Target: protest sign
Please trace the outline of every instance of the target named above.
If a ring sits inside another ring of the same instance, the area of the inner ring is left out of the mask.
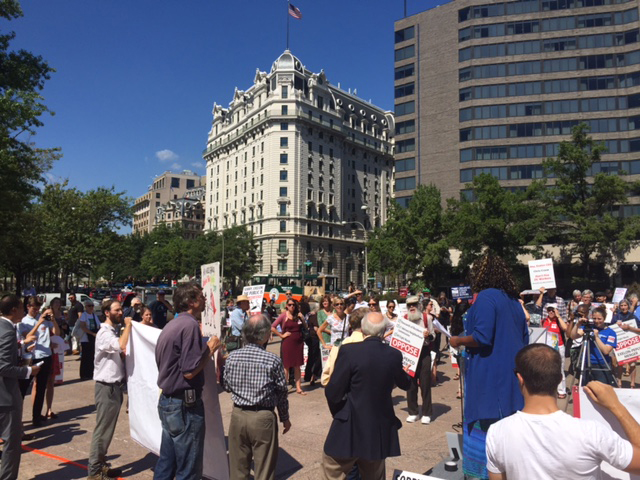
[[[249,313],[257,313],[261,312],[262,308],[262,303],[265,290],[265,285],[255,285],[251,286],[244,286],[242,294],[248,297],[250,302],[250,306]]]
[[[610,326],[615,331],[617,338],[617,347],[614,352],[619,365],[635,362],[640,360],[640,335],[637,334],[630,331],[624,331],[616,323]],[[628,320],[621,323],[636,327],[636,323],[635,320]]]
[[[540,291],[538,290],[524,290],[519,294],[524,295],[540,295]]]
[[[472,299],[473,297],[470,286],[460,286],[456,287],[451,287],[451,291],[452,299],[455,300],[459,299],[466,300]]]
[[[324,348],[321,343],[319,347],[320,349],[321,360],[322,366],[322,370],[324,371],[328,362],[330,353],[330,349],[328,348]]]
[[[380,310],[383,315],[386,314],[387,310],[387,302],[386,300],[384,301],[380,301],[379,304]]]
[[[434,329],[439,331],[445,335],[450,338],[451,336],[447,328],[445,328],[436,318],[433,322]]]
[[[622,438],[629,440],[623,428],[620,423],[610,411],[598,405],[594,404],[584,390],[576,386],[573,393],[574,399],[574,417],[595,421],[603,424],[609,427]],[[614,388],[620,402],[626,407],[633,418],[640,418],[640,391],[635,389],[624,389]],[[601,467],[603,474],[599,476],[609,480],[618,479],[623,480],[636,479],[639,477],[617,469],[605,462],[601,462]]]
[[[129,408],[129,424],[131,439],[157,455],[159,454],[162,435],[162,427],[157,407],[160,391],[157,385],[158,371],[155,359],[155,348],[161,330],[132,321],[132,329],[126,353],[126,365]],[[227,452],[224,431],[218,395],[218,384],[216,380],[216,367],[211,357],[207,357],[203,373],[206,379],[202,395],[202,401],[206,412],[205,423],[203,478],[217,480],[229,480]]]
[[[627,292],[627,288],[616,288],[612,300],[612,301],[615,305],[625,298]]]
[[[395,312],[398,316],[400,318],[407,314],[408,311],[406,303],[398,303],[396,307],[396,312]]]
[[[422,347],[424,340],[424,328],[420,325],[415,324],[408,320],[401,318],[396,324],[392,338],[390,343],[391,347],[398,349],[403,354],[403,367],[411,377],[415,376],[416,369]]]
[[[556,288],[556,283],[552,259],[543,259],[539,260],[534,260],[528,262],[531,283],[531,287],[533,290],[538,289],[541,287],[548,289]]]
[[[220,262],[206,264],[201,266],[201,284],[205,298],[205,309],[201,316],[202,322],[202,333],[206,336],[221,336],[221,322],[220,299],[221,284],[220,277]]]

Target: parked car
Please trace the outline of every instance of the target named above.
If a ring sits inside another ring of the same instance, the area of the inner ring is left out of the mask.
[[[62,298],[62,295],[59,293],[46,293],[37,296],[43,301],[43,306],[41,307],[41,311],[44,311],[49,305],[51,301],[55,298]],[[100,310],[100,303],[97,299],[89,297],[89,296],[83,293],[76,293],[76,300],[80,302],[84,305],[86,300],[92,301],[95,307],[97,314]],[[69,294],[67,294],[66,299],[62,306],[65,310],[69,308],[70,304],[68,300]]]

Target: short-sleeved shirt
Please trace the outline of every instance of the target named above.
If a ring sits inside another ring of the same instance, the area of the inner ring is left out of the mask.
[[[242,331],[242,327],[248,318],[248,314],[240,308],[238,307],[232,311],[230,316],[231,334],[236,336],[240,336]]]
[[[98,318],[98,316],[94,313],[89,315],[87,312],[83,312],[78,320],[79,322],[83,322],[91,332],[97,333],[99,331],[101,323]],[[83,334],[80,340],[81,343],[89,342],[89,335],[83,331]]]
[[[608,327],[599,331],[594,329],[594,334],[597,334],[605,345],[610,345],[615,349],[617,346],[617,336],[615,332],[612,328]],[[599,349],[592,344],[590,356],[592,364],[598,364],[603,365],[603,355],[607,362],[607,363],[611,363],[611,356],[602,354]]]
[[[154,324],[160,328],[164,328],[167,323],[167,315],[168,309],[166,305],[158,300],[154,300],[149,306],[151,311]]]
[[[196,319],[188,313],[182,312],[166,325],[158,339],[155,352],[156,361],[158,368],[158,379],[157,383],[163,394],[168,395],[181,395],[185,390],[193,388],[200,395],[204,384],[204,372],[200,372],[191,379],[187,379],[183,375],[194,371],[202,358],[204,350],[207,346],[203,346],[202,337],[199,325]]]
[[[337,315],[333,314],[326,318],[326,322],[328,323],[331,330],[331,345],[339,345],[343,340],[349,336],[349,329],[348,314],[342,321]]]
[[[628,468],[633,456],[633,448],[630,442],[623,439],[608,426],[594,421],[577,419],[559,410],[553,413],[538,415],[518,412],[492,425],[489,429],[486,442],[487,470],[493,473],[504,473],[508,479],[571,480],[578,478],[595,480],[601,478],[600,463],[604,461],[619,469]]]
[[[51,336],[50,332],[53,327],[53,321],[45,320],[38,328],[36,332],[36,346],[32,353],[36,360],[45,358],[52,355],[51,344]],[[21,333],[24,329],[26,335],[34,328],[37,323],[36,319],[28,315],[22,319],[21,323],[24,326],[20,327]]]
[[[72,328],[76,322],[80,315],[84,312],[84,308],[81,302],[76,300],[74,304],[70,308],[68,312],[68,323]]]
[[[542,327],[546,329],[551,335],[547,335],[547,345],[548,345],[557,350],[559,346],[563,346],[564,344],[562,336],[562,332],[560,328],[559,323],[557,319],[552,321],[547,316],[542,323]]]

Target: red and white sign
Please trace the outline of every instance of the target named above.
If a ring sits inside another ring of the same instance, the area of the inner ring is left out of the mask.
[[[635,362],[640,360],[640,335],[637,334],[630,331],[624,331],[616,324],[612,324],[611,327],[616,333],[617,337],[617,347],[615,350],[615,355],[619,365],[623,365],[629,363]],[[636,327],[636,323],[635,320],[629,320],[621,323]]]
[[[549,289],[556,288],[556,283],[552,259],[542,259],[540,260],[534,260],[528,262],[531,285],[532,290],[538,290],[542,287]]]
[[[390,346],[400,351],[403,356],[403,367],[411,377],[415,376],[417,364],[419,359],[424,340],[424,327],[423,327],[401,317],[396,324],[393,335],[390,342]]]

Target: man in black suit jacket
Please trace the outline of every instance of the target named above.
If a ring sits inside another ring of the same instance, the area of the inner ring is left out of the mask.
[[[384,318],[380,313],[370,312],[362,320],[362,331],[365,336],[364,342],[341,345],[333,374],[325,392],[333,421],[324,446],[323,465],[324,478],[330,480],[345,479],[348,472],[357,464],[362,478],[368,480],[385,480],[385,457],[401,455],[398,434],[401,423],[395,415],[392,399],[392,391],[397,386],[406,391],[410,385],[410,378],[402,368],[402,354],[381,341],[386,327]]]
[[[40,368],[36,365],[29,367],[18,367],[18,346],[15,325],[21,321],[24,315],[24,305],[16,295],[5,295],[0,300],[0,435],[4,440],[0,470],[0,480],[15,480],[18,476],[21,450],[22,428],[22,409],[23,401],[19,388],[18,379],[24,379],[37,374]]]

